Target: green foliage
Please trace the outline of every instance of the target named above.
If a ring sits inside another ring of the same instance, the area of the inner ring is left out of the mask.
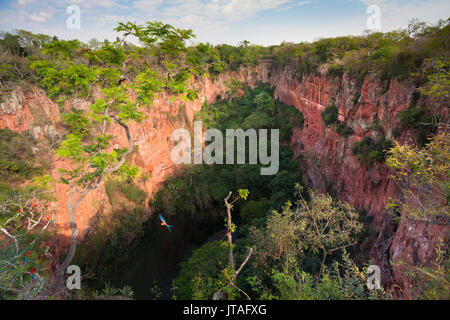
[[[4,83],[15,78],[14,77],[13,69],[12,65],[6,64],[0,64],[0,82]]]
[[[291,273],[274,272],[272,277],[275,289],[273,294],[269,295],[270,298],[274,298],[282,300],[345,300],[354,299],[358,300],[365,299],[387,299],[391,296],[383,291],[371,291],[366,288],[366,278],[364,274],[354,263],[347,254],[344,254],[342,265],[337,262],[333,263],[331,267],[326,269],[321,278],[317,279],[312,275],[304,271],[297,270]],[[265,293],[263,298],[267,297],[269,293]]]
[[[68,112],[61,115],[61,117],[64,122],[69,128],[69,130],[79,136],[83,137],[89,135],[90,131],[91,131],[92,125],[88,117],[85,115],[83,110],[72,109]]]
[[[112,43],[112,44],[107,41],[105,41],[100,47],[94,50],[88,51],[85,55],[89,60],[91,64],[114,66],[118,66],[120,67],[126,58],[126,57],[121,47],[116,43]]]
[[[417,266],[413,266],[406,263],[398,263],[402,268],[405,273],[414,285],[409,288],[409,293],[412,299],[427,300],[448,300],[450,297],[450,261],[448,252],[442,239],[441,242],[436,249],[436,257],[427,265]]]
[[[394,55],[394,48],[391,46],[385,46],[376,50],[369,55],[369,61],[373,63],[375,67],[376,68],[385,69],[389,64],[393,55]]]
[[[40,34],[34,34],[30,32],[23,30],[17,30],[13,33],[3,32],[0,33],[0,46],[3,50],[7,51],[11,54],[23,57],[28,57],[28,56],[36,54],[42,46],[51,41],[51,37],[46,35]]]
[[[360,160],[361,164],[370,167],[373,163],[378,162],[382,162],[385,160],[387,152],[394,146],[394,143],[384,137],[375,142],[371,137],[365,137],[359,141],[355,143],[352,149],[353,154]]]
[[[435,63],[434,70],[427,75],[429,82],[428,88],[424,89],[424,94],[429,95],[435,98],[439,98],[448,99],[450,96],[450,63],[448,59],[438,59]]]
[[[354,130],[350,127],[344,122],[338,120],[339,116],[339,110],[336,106],[332,105],[328,105],[325,109],[321,114],[322,116],[323,122],[328,126],[335,124],[336,126],[335,128],[337,133],[341,135],[342,136],[348,136],[354,134]]]
[[[308,252],[315,254],[320,253],[325,258],[330,253],[352,244],[356,240],[356,236],[362,231],[362,225],[358,220],[358,213],[348,204],[335,201],[328,195],[315,194],[311,191],[311,201],[307,201],[301,196],[296,202],[296,210],[292,209],[292,203],[287,201],[281,212],[274,211],[267,218],[265,228],[261,230],[253,226],[250,229],[250,239],[258,254],[255,263],[257,274],[267,277],[273,268],[278,271],[291,272],[297,269],[301,260],[305,258]],[[301,195],[302,189],[298,186],[297,194]],[[325,267],[323,259],[321,269]]]
[[[227,64],[230,69],[235,71],[242,67],[256,66],[260,59],[260,55],[266,53],[267,49],[259,46],[253,45],[249,45],[248,41],[243,41],[240,45],[236,47],[229,45],[224,44],[216,46],[217,50],[220,52],[221,60]]]
[[[70,40],[68,41],[56,39],[52,41],[43,45],[42,53],[46,55],[50,55],[55,61],[59,59],[68,59],[73,58],[75,50],[79,48],[82,44],[77,40]]]
[[[93,298],[96,300],[119,300],[123,298],[129,299],[133,299],[134,295],[132,288],[128,286],[124,286],[124,287],[119,289],[114,287],[112,287],[110,283],[106,283],[104,288],[102,289],[100,293],[96,290],[93,294]]]
[[[62,178],[64,183],[73,183],[84,186],[95,183],[94,181],[106,173],[109,174],[116,173],[122,176],[128,173],[136,176],[135,170],[126,170],[132,168],[122,167],[124,160],[124,156],[132,151],[127,149],[109,149],[113,136],[105,134],[104,129],[107,123],[114,121],[126,130],[128,129],[127,122],[132,121],[138,122],[143,119],[144,115],[139,109],[138,105],[131,102],[127,94],[127,87],[112,87],[101,91],[106,99],[108,99],[108,103],[103,99],[98,99],[95,103],[90,106],[90,113],[73,110],[65,115],[64,119],[71,133],[67,135],[57,151],[57,155],[61,157],[67,157],[77,164],[76,168],[72,170],[60,170],[64,175]],[[94,136],[88,135],[94,127],[102,127],[99,133]]]
[[[32,299],[45,288],[46,282],[48,277],[47,268],[48,261],[44,258],[45,244],[49,237],[54,235],[47,219],[51,216],[51,212],[47,212],[46,207],[50,198],[48,191],[33,184],[28,184],[21,187],[14,188],[5,183],[0,182],[0,228],[1,232],[0,245],[2,252],[0,256],[0,298],[5,299]],[[33,283],[30,272],[33,267],[35,272],[35,280]]]
[[[106,187],[106,191],[110,200],[110,202],[113,206],[117,205],[115,193],[116,192],[123,195],[127,199],[132,202],[136,205],[146,205],[144,203],[148,196],[148,193],[143,190],[136,184],[132,182],[121,181],[113,180],[112,179],[107,182]]]
[[[261,198],[259,201],[251,200],[242,208],[241,214],[241,218],[243,222],[243,223],[248,224],[254,219],[264,218],[270,207],[270,201],[265,198]]]
[[[194,298],[201,299],[211,299],[214,293],[220,289],[219,278],[220,280],[220,271],[227,262],[227,246],[220,242],[208,242],[193,252],[187,261],[180,264],[181,268],[180,275],[175,279],[174,284],[176,288],[176,294],[178,299],[190,299]]]
[[[353,77],[359,79],[364,77],[370,72],[387,79],[395,77],[402,81],[410,79],[412,73],[418,74],[426,68],[425,58],[437,58],[445,55],[449,48],[447,39],[450,31],[449,20],[442,20],[433,25],[412,21],[407,30],[398,30],[385,33],[374,33],[363,36],[351,36],[321,39],[312,43],[283,43],[278,46],[271,47],[271,52],[277,66],[288,66],[297,72],[299,78],[304,74],[322,71],[337,75],[347,72]],[[423,74],[417,78],[423,78]]]
[[[354,130],[350,127],[344,122],[339,121],[336,125],[336,132],[342,136],[349,136],[354,134]]]
[[[190,47],[188,53],[186,60],[192,67],[193,71],[196,76],[203,75],[207,72],[213,76],[214,76],[226,70],[226,63],[221,60],[220,51],[209,44],[210,43],[206,44],[201,43],[194,47]],[[203,68],[206,64],[207,68]]]
[[[227,128],[245,128],[249,118],[253,116],[260,116],[268,117],[267,113],[263,113],[255,103],[255,97],[265,101],[263,105],[275,105],[275,113],[270,122],[272,124],[267,128],[286,128],[281,136],[280,161],[280,171],[275,176],[260,176],[260,165],[204,165],[186,166],[177,176],[167,179],[162,189],[157,193],[152,201],[152,209],[169,215],[188,215],[198,221],[208,217],[217,217],[222,210],[223,200],[229,190],[236,190],[246,188],[252,191],[247,200],[254,200],[262,198],[270,199],[270,207],[279,208],[287,198],[291,196],[294,190],[294,184],[300,180],[300,175],[289,147],[291,138],[290,123],[295,127],[301,125],[303,121],[302,114],[294,107],[268,101],[267,98],[272,92],[269,86],[261,84],[254,89],[244,88],[246,95],[234,97],[226,100],[219,100],[213,104],[205,104],[199,115],[207,126],[221,129],[224,135]],[[240,204],[237,204],[235,210],[240,211]]]
[[[188,99],[193,99],[195,96],[195,92],[191,90],[187,90],[187,82],[192,75],[196,73],[195,68],[199,67],[196,60],[191,56],[183,62],[180,57],[188,54],[188,49],[185,42],[195,37],[192,30],[179,29],[167,24],[157,21],[153,22],[147,22],[146,25],[137,25],[130,22],[126,23],[119,23],[115,31],[123,33],[124,38],[132,35],[136,36],[143,45],[152,50],[152,55],[156,56],[159,62],[158,66],[161,70],[163,75],[159,81],[152,80],[148,81],[148,75],[151,74],[151,78],[157,79],[151,71],[140,77],[139,82],[144,82],[143,92],[148,98],[148,88],[151,88],[153,93],[163,88],[173,94],[181,94]],[[186,67],[185,62],[191,62],[195,64],[194,66]],[[147,103],[149,101],[143,100]]]
[[[295,184],[300,181],[300,177],[299,173],[292,170],[282,170],[270,181],[269,186],[272,192],[271,200],[273,204],[273,208],[277,209],[281,208],[282,204],[289,200],[293,200],[292,196],[295,190]]]
[[[449,216],[448,200],[450,196],[448,183],[450,158],[449,147],[449,135],[444,131],[431,138],[428,144],[423,147],[396,144],[390,151],[387,156],[386,163],[394,172],[394,179],[399,182],[402,187],[404,198],[397,201],[395,205],[400,207],[410,218],[434,222]]]
[[[151,105],[156,93],[161,92],[163,86],[163,82],[157,79],[157,74],[149,69],[148,68],[145,72],[141,73],[136,77],[136,81],[137,85],[135,89],[137,93],[137,97],[138,101],[142,103],[147,105]]]
[[[162,293],[158,285],[157,286],[157,282],[155,280],[154,285],[150,290],[152,294],[153,298],[153,300],[157,300],[161,297]]]
[[[6,33],[2,32],[1,34],[0,45],[5,49],[9,51],[10,53],[20,55],[20,56],[24,56],[28,55],[26,48],[21,42],[21,37],[17,34],[13,35],[15,34]]]
[[[256,111],[249,115],[243,122],[243,129],[247,129],[251,128],[258,129],[266,128],[270,128],[274,126],[274,120],[267,114],[263,112]]]
[[[36,71],[37,76],[41,79],[39,82],[40,86],[46,90],[50,98],[55,98],[63,95],[70,96],[76,93],[84,97],[90,95],[90,87],[97,79],[96,70],[83,65],[75,65],[73,64],[67,67],[60,69],[47,60],[35,60],[29,66]]]
[[[337,122],[338,120],[338,108],[335,106],[327,106],[321,115],[322,115],[323,122],[327,125],[330,125]]]
[[[255,96],[253,101],[257,108],[258,109],[262,112],[270,116],[273,116],[275,111],[275,102],[270,93],[266,91],[262,91],[262,92],[258,94]]]
[[[0,148],[2,151],[0,154],[0,181],[9,182],[18,181],[22,181],[25,179],[29,179],[38,174],[42,173],[42,168],[37,166],[34,164],[35,156],[31,148],[36,144],[33,139],[13,131],[8,128],[5,128],[0,130]]]
[[[135,179],[139,177],[141,174],[140,168],[136,166],[131,165],[127,162],[124,162],[118,171],[114,178],[115,180],[120,181],[126,181],[130,183],[131,182]],[[147,179],[149,174],[151,175],[151,173],[145,172]]]
[[[249,194],[250,193],[248,189],[239,189],[238,191],[239,197],[245,200],[246,200]]]
[[[411,107],[398,113],[401,121],[404,126],[415,129],[418,144],[423,146],[428,140],[428,137],[434,132],[436,128],[435,121],[434,117],[429,114],[426,110],[415,107]]]
[[[130,183],[132,184],[124,184],[120,185],[120,191],[124,194],[126,198],[138,205],[143,205],[148,196],[148,193],[144,191],[138,186],[134,184]]]

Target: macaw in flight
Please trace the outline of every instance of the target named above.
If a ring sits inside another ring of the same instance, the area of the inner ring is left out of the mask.
[[[167,224],[164,218],[160,213],[159,216],[159,217],[161,221],[161,225],[165,226],[167,227],[170,232],[171,230],[170,228],[174,227],[172,226]]]

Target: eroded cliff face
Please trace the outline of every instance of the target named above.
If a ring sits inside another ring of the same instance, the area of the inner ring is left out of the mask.
[[[192,84],[199,90],[199,99],[189,102],[162,94],[156,98],[152,107],[146,110],[146,120],[141,124],[134,123],[130,124],[130,131],[135,140],[135,151],[131,156],[131,162],[142,168],[142,171],[152,175],[144,182],[140,182],[140,187],[149,193],[150,197],[156,192],[166,177],[177,168],[170,159],[170,153],[174,144],[171,140],[171,136],[174,130],[181,127],[188,128],[192,127],[194,112],[200,110],[204,100],[213,101],[218,94],[224,94],[226,90],[225,82],[228,77],[218,77],[214,82],[209,79],[201,79]],[[66,101],[64,106],[60,107],[46,96],[45,92],[35,86],[26,87],[17,87],[0,105],[0,128],[7,127],[14,131],[31,133],[38,142],[35,149],[37,153],[40,146],[59,142],[64,132],[60,115],[71,108],[87,109],[94,99],[73,99]],[[79,238],[81,242],[93,228],[98,220],[112,214],[112,209],[107,196],[103,181],[99,187],[89,192],[87,196],[76,209],[77,226],[79,231]],[[69,244],[71,234],[67,211],[67,202],[69,195],[70,187],[60,183],[55,183],[53,193],[57,201],[55,205],[54,218],[55,226],[58,237],[50,244],[52,248],[49,252],[57,262],[59,256],[64,253]],[[123,128],[114,124],[110,124],[106,133],[113,135],[112,146],[117,147],[127,147],[128,141]],[[52,167],[50,174],[55,180],[59,179],[58,168],[69,169],[72,165],[67,159],[59,158],[53,153],[47,155]]]
[[[333,193],[339,200],[347,202],[359,209],[364,209],[369,216],[373,217],[372,227],[377,231],[376,240],[371,245],[370,255],[373,263],[381,267],[382,275],[382,283],[386,286],[394,288],[396,297],[409,298],[417,291],[411,287],[410,282],[399,262],[415,265],[430,263],[436,254],[435,249],[441,239],[448,239],[449,227],[442,225],[437,225],[405,219],[397,220],[395,213],[385,209],[389,199],[401,195],[399,187],[391,177],[392,174],[384,164],[376,163],[369,168],[363,167],[352,153],[352,145],[367,135],[377,139],[383,135],[394,141],[393,132],[394,128],[401,128],[398,113],[411,105],[416,89],[413,84],[399,83],[396,79],[382,82],[377,78],[368,76],[360,83],[346,76],[336,77],[321,75],[304,75],[300,80],[296,80],[293,73],[288,69],[271,70],[265,66],[259,66],[259,75],[264,82],[269,82],[276,88],[275,95],[286,104],[293,105],[304,114],[305,120],[303,128],[295,129],[292,139],[297,154],[301,156],[301,167],[305,183],[318,191]],[[354,130],[355,134],[344,138],[323,123],[321,113],[331,102],[339,108],[339,120],[344,121]],[[414,142],[414,132],[406,130],[394,139],[401,144]],[[425,106],[436,105],[434,101],[422,97],[414,103]]]
[[[294,130],[292,140],[295,153],[301,156],[300,170],[302,170],[305,183],[320,192],[330,192],[339,199],[367,212],[373,219],[373,226],[377,232],[377,238],[371,249],[372,262],[382,267],[382,281],[386,285],[398,284],[404,291],[401,297],[408,297],[408,281],[400,267],[392,267],[389,261],[419,264],[431,260],[439,236],[444,237],[448,231],[445,226],[434,226],[402,219],[399,225],[385,209],[390,197],[395,198],[399,191],[386,166],[378,163],[369,168],[362,167],[352,153],[353,143],[369,135],[375,138],[385,135],[392,140],[392,131],[399,123],[398,112],[407,108],[411,103],[415,90],[414,86],[392,80],[384,83],[368,76],[360,83],[346,76],[305,75],[299,81],[289,69],[275,69],[267,65],[261,65],[256,68],[221,75],[214,80],[201,78],[191,84],[199,90],[199,98],[192,102],[175,99],[163,94],[159,95],[150,109],[146,110],[146,120],[139,124],[132,124],[130,129],[138,147],[132,155],[132,162],[151,174],[151,178],[139,184],[152,197],[166,177],[176,169],[169,156],[174,144],[170,141],[173,130],[182,127],[191,128],[195,111],[199,111],[204,101],[213,102],[217,96],[226,93],[226,81],[232,78],[252,84],[261,81],[269,83],[275,87],[275,95],[286,104],[293,105],[305,116],[305,126]],[[92,101],[76,99],[68,101],[62,109],[48,99],[41,89],[31,86],[27,89],[17,88],[0,106],[0,128],[8,127],[13,130],[30,132],[38,139],[57,140],[63,131],[59,115],[70,107],[87,108]],[[81,240],[86,236],[99,218],[112,214],[103,183],[96,189],[91,191],[76,210],[76,217]],[[70,235],[66,204],[70,187],[56,183],[54,193],[58,201],[55,216],[55,223],[59,237],[53,253],[56,257],[63,253]],[[339,119],[354,129],[355,134],[348,137],[342,137],[332,128],[324,126],[321,113],[331,101],[339,108]],[[127,145],[126,134],[120,126],[110,125],[107,132],[114,136],[113,144],[122,147]],[[58,179],[58,168],[69,168],[71,163],[52,154],[53,168],[50,174]],[[396,140],[402,143],[412,140],[412,133],[405,131]],[[372,125],[377,118],[377,129],[373,130]]]

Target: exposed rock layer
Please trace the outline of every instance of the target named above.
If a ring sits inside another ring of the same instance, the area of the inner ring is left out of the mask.
[[[262,65],[254,69],[221,75],[214,80],[204,78],[195,80],[192,85],[199,90],[199,98],[193,102],[187,102],[180,99],[173,99],[163,94],[159,95],[150,109],[146,111],[147,118],[143,123],[131,125],[132,136],[137,140],[137,149],[132,156],[132,161],[146,172],[151,173],[151,177],[140,185],[151,195],[157,191],[161,183],[176,167],[169,158],[173,143],[170,139],[175,128],[192,126],[194,112],[199,111],[204,101],[213,102],[218,94],[224,95],[226,91],[226,81],[231,78],[254,84],[260,80],[275,86],[275,95],[286,104],[293,105],[304,114],[305,122],[303,128],[295,128],[292,140],[295,152],[302,157],[301,167],[305,182],[319,192],[328,192],[360,209],[364,209],[373,219],[373,226],[379,235],[371,250],[372,262],[382,267],[382,279],[385,285],[397,284],[404,289],[403,297],[408,297],[408,280],[399,267],[391,267],[389,260],[418,264],[431,260],[439,237],[445,237],[446,227],[402,220],[398,226],[386,212],[385,207],[390,197],[396,197],[399,191],[395,183],[391,180],[388,168],[378,163],[369,168],[362,167],[351,151],[353,144],[364,137],[370,135],[376,138],[382,135],[392,138],[392,131],[399,123],[398,112],[407,108],[411,103],[415,89],[412,85],[398,83],[395,79],[385,82],[367,77],[360,83],[346,76],[336,77],[321,75],[305,75],[298,81],[289,69],[272,69],[267,65]],[[35,138],[56,140],[61,132],[60,109],[41,89],[32,86],[27,89],[17,88],[0,105],[0,128],[8,127],[16,131],[29,131]],[[92,191],[75,211],[81,240],[87,234],[97,217],[111,214],[111,209],[103,184]],[[70,233],[66,205],[69,188],[62,184],[56,184],[54,193],[58,201],[55,220],[59,237],[56,253],[58,257],[68,244]],[[339,136],[332,127],[325,127],[320,114],[331,102],[339,108],[339,119],[354,129],[355,134],[348,137]],[[110,125],[107,132],[114,136],[113,144],[122,147],[128,145],[125,134],[120,126]],[[70,168],[70,162],[52,155],[53,164],[52,175],[58,177],[57,168]],[[91,101],[75,99],[67,102],[62,109],[66,110],[71,107],[86,108]],[[412,140],[411,132],[403,132],[397,140],[402,143]],[[371,127],[377,119],[376,131]]]

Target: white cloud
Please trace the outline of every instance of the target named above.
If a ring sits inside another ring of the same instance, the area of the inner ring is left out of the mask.
[[[309,4],[315,3],[317,1],[301,1],[297,3],[296,2],[296,6],[303,6]]]
[[[162,3],[164,1],[160,0],[138,0],[133,3],[133,7],[139,9],[143,10],[147,12],[150,12],[156,9],[156,7]]]
[[[32,20],[38,22],[43,22],[48,21],[46,20],[52,16],[52,14],[48,12],[41,11],[37,14],[30,14],[29,17]]]
[[[172,0],[170,6],[163,8],[162,15],[166,17],[181,17],[189,15],[195,15],[204,17],[207,20],[212,20],[216,19],[220,20],[224,19],[229,20],[241,20],[252,16],[261,11],[278,8],[285,4],[291,2],[291,0],[212,0],[207,2],[199,0],[188,0],[184,1]]]
[[[126,22],[128,19],[128,17],[119,15],[107,15],[100,17],[97,21],[99,26],[109,26],[114,25],[114,26],[119,22]]]
[[[293,42],[308,41],[321,37],[361,34],[366,27],[367,14],[364,7],[375,4],[381,7],[381,24],[383,32],[406,27],[409,20],[415,18],[429,22],[435,22],[442,18],[448,18],[450,11],[450,0],[337,0],[343,5],[330,14],[326,1],[310,0],[127,0],[11,0],[10,5],[0,10],[0,29],[6,30],[17,29],[24,29],[39,33],[55,34],[64,38],[77,38],[86,41],[93,37],[114,39],[116,35],[113,29],[118,21],[133,21],[141,24],[151,20],[158,20],[186,29],[191,27],[198,36],[197,41],[217,43],[237,43],[244,39],[261,44],[276,44],[284,40]],[[74,4],[80,6],[82,17],[82,30],[66,30],[67,6]],[[288,14],[277,14],[266,22],[259,19],[249,20],[265,10],[265,17],[271,14],[268,10],[285,12],[291,10],[306,18],[293,21]],[[359,9],[351,15],[345,13],[350,7]],[[256,22],[250,28],[247,20]],[[280,16],[286,17],[286,21],[276,19]],[[320,18],[324,13],[327,19]],[[318,10],[311,10],[316,6]]]
[[[34,0],[18,0],[17,3],[22,6],[25,5],[30,4],[34,2]]]
[[[123,8],[124,6],[120,4],[118,0],[50,0],[47,2],[54,2],[55,4],[67,6],[74,5],[74,4],[84,8]]]

